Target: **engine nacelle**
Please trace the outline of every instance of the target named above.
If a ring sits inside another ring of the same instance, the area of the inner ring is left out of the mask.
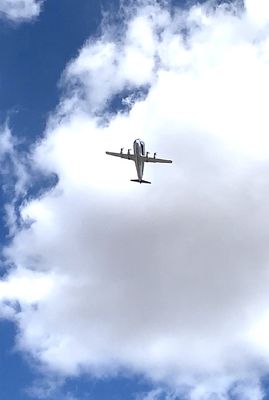
[[[154,159],[156,159],[156,157],[157,153],[155,151],[154,155]]]
[[[148,161],[149,155],[151,153],[147,151],[146,154],[146,161]]]
[[[120,154],[123,154],[123,149],[125,148],[121,148]]]

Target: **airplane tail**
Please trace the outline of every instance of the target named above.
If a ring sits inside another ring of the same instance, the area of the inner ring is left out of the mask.
[[[151,182],[144,180],[135,179],[131,179],[132,182],[137,182],[141,184],[142,183],[144,183],[151,184]]]

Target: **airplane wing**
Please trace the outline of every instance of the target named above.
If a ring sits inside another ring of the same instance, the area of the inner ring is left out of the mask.
[[[144,162],[160,163],[172,163],[172,160],[162,159],[154,157],[151,157],[143,156]]]
[[[135,159],[133,154],[128,154],[112,152],[106,151],[106,154],[109,155],[118,157],[130,160],[133,160],[134,162]]]

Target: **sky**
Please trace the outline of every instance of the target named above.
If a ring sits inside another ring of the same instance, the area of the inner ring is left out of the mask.
[[[269,80],[269,5],[267,0],[224,1],[84,0],[0,0],[0,167],[0,244],[1,256],[0,279],[0,396],[9,400],[45,399],[50,400],[258,400],[269,398],[268,372],[269,368],[269,245],[269,135],[268,104]],[[135,165],[129,161],[106,156],[105,151],[129,150],[137,137],[144,140],[148,151],[173,160],[171,165],[145,165],[144,177],[152,185],[137,185],[129,180],[136,177]]]

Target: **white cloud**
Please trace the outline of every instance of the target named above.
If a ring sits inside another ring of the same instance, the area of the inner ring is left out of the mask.
[[[14,146],[13,141],[10,130],[9,129],[7,125],[1,127],[0,136],[0,158],[2,162],[3,157],[7,154],[13,153],[13,150]]]
[[[7,123],[6,125],[0,127],[0,163],[2,179],[2,184],[4,188],[9,189],[9,186],[13,186],[16,196],[23,192],[27,183],[28,178],[25,165],[22,154],[19,154],[17,147],[18,144],[16,140],[12,135]],[[13,185],[11,185],[11,181],[13,181]]]
[[[261,388],[258,381],[254,381],[252,382],[240,382],[236,385],[235,386],[231,392],[232,395],[234,399],[239,400],[250,400],[254,398],[254,399],[261,400],[263,399],[265,394],[261,389]]]
[[[97,374],[115,373],[122,366],[187,392],[190,399],[226,399],[230,389],[241,396],[251,392],[254,400],[262,399],[259,378],[269,368],[268,323],[268,271],[269,250],[268,246],[269,154],[267,98],[269,92],[268,55],[269,31],[266,25],[253,24],[254,13],[260,13],[261,3],[247,1],[245,11],[226,7],[196,6],[185,12],[177,10],[171,15],[165,6],[141,6],[126,25],[126,31],[120,38],[106,32],[97,40],[86,43],[78,57],[69,64],[65,74],[66,92],[58,111],[49,123],[45,139],[37,146],[32,155],[33,165],[46,173],[57,172],[60,181],[55,189],[21,207],[22,219],[36,222],[16,233],[12,244],[6,250],[6,255],[16,267],[1,284],[6,301],[18,301],[21,305],[20,313],[14,315],[20,327],[19,345],[51,369],[64,375],[77,374],[81,369]],[[128,181],[135,176],[134,164],[107,157],[105,151],[128,147],[136,137],[142,137],[150,149],[173,159],[172,166],[146,165],[145,178],[152,179],[153,185],[136,185]],[[144,99],[133,100],[131,111],[102,119],[98,117],[115,94],[138,89],[146,84],[150,88]],[[40,299],[34,291],[14,289],[25,276],[28,283],[40,286]],[[139,61],[134,69],[132,57]]]
[[[267,26],[268,29],[269,19],[269,5],[267,1],[265,0],[256,0],[255,2],[252,0],[245,0],[245,8],[246,6],[247,15],[250,21],[255,25],[258,30],[260,30]]]
[[[29,20],[39,15],[40,11],[41,11],[41,7],[43,0],[0,0],[0,17],[4,17],[15,22]]]
[[[145,393],[141,395],[141,394],[137,396],[136,400],[159,400],[163,395],[163,390],[158,388],[159,389],[155,389],[145,394]]]

